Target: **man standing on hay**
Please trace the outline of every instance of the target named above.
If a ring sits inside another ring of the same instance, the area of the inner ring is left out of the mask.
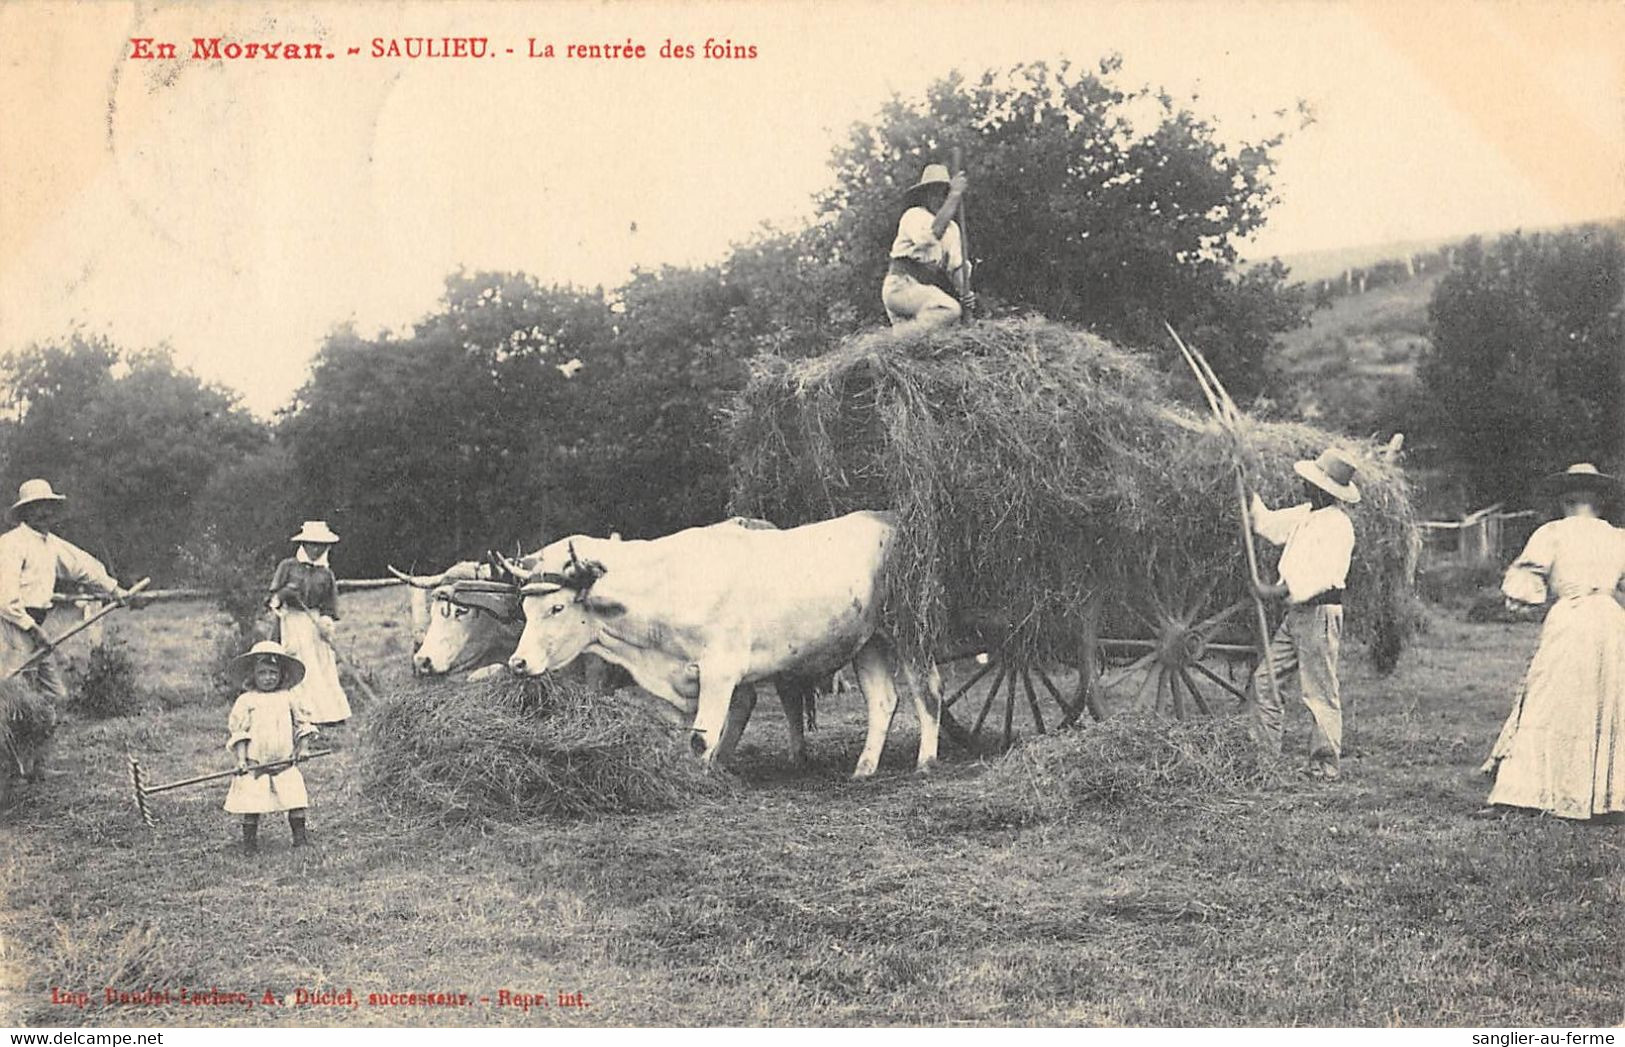
[[[99,560],[53,533],[66,497],[56,493],[44,478],[24,481],[10,513],[18,526],[0,536],[0,663],[0,673],[9,673],[52,642],[44,629],[58,577],[70,579],[121,602],[129,595],[110,575]],[[69,695],[63,674],[53,652],[37,659],[25,674],[39,690],[56,703],[65,702]]]
[[[1343,626],[1343,598],[1355,543],[1354,527],[1343,507],[1358,504],[1361,494],[1353,482],[1355,467],[1332,449],[1313,461],[1299,460],[1293,469],[1303,479],[1307,502],[1280,510],[1269,510],[1255,492],[1250,511],[1255,531],[1272,544],[1284,546],[1279,562],[1279,583],[1258,585],[1259,595],[1266,599],[1287,598],[1288,609],[1253,677],[1251,689],[1261,742],[1275,755],[1281,752],[1283,711],[1278,692],[1296,671],[1303,702],[1314,718],[1308,775],[1330,781],[1339,778],[1342,743],[1342,711],[1337,667]],[[1268,676],[1273,670],[1277,687],[1268,687]]]
[[[965,285],[964,259],[960,228],[954,220],[969,182],[963,172],[950,178],[946,165],[931,164],[925,168],[919,181],[904,193],[904,209],[891,250],[888,271],[882,286],[882,301],[892,326],[913,323],[934,327],[956,324],[970,304],[970,294]]]

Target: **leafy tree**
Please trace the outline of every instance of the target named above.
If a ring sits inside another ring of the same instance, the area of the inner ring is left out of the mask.
[[[1171,365],[1176,361],[1161,323],[1165,318],[1201,345],[1234,393],[1247,397],[1267,389],[1273,380],[1267,358],[1273,335],[1303,323],[1306,303],[1286,287],[1286,271],[1275,264],[1237,275],[1237,244],[1261,227],[1272,202],[1273,153],[1283,134],[1233,148],[1221,144],[1212,125],[1152,88],[1126,89],[1115,83],[1121,58],[1104,59],[1095,72],[1078,72],[1070,65],[1025,64],[967,82],[956,74],[932,84],[922,105],[893,98],[874,123],[857,123],[834,157],[836,185],[821,198],[820,211],[832,228],[829,261],[849,273],[845,297],[865,319],[880,320],[879,293],[902,194],[928,161],[947,162],[959,146],[972,187],[967,203],[977,289],[1000,303],[1088,326],[1125,346],[1155,347]]]
[[[229,469],[267,443],[267,428],[239,405],[235,395],[176,367],[167,349],[125,354],[104,339],[75,335],[61,341],[34,345],[0,362],[0,377],[9,393],[13,417],[4,425],[5,489],[13,490],[22,479],[42,475],[71,497],[64,533],[105,560],[123,578],[170,573],[191,520],[193,501],[219,471]]]
[[[1441,280],[1429,308],[1432,347],[1423,360],[1420,374],[1434,414],[1430,424],[1462,473],[1469,496],[1477,505],[1497,501],[1526,502],[1536,478],[1577,461],[1591,460],[1602,466],[1625,466],[1625,255],[1618,233],[1594,226],[1552,234],[1510,235],[1487,247],[1475,237],[1458,254],[1457,267]]]
[[[612,316],[601,295],[542,287],[523,274],[461,273],[448,277],[442,310],[420,322],[410,338],[363,339],[348,330],[330,335],[279,431],[291,456],[305,515],[327,517],[345,537],[344,568],[351,572],[379,573],[391,561],[443,563],[489,547],[527,546],[571,515],[554,483],[562,464],[571,461],[598,411],[590,393],[603,387],[614,371],[610,349]]]

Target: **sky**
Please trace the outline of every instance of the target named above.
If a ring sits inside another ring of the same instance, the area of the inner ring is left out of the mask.
[[[168,343],[184,366],[239,393],[262,416],[287,404],[327,332],[351,323],[363,334],[405,329],[435,308],[446,275],[460,268],[522,270],[548,283],[615,286],[635,267],[712,263],[767,222],[792,227],[811,215],[813,195],[830,183],[829,153],[853,121],[870,119],[893,93],[916,98],[933,79],[1039,59],[1089,63],[1120,52],[1125,83],[1162,85],[1236,141],[1269,135],[1302,99],[1316,116],[1278,151],[1278,205],[1248,253],[1255,257],[1625,216],[1625,5],[1609,2],[1226,2],[1132,3],[914,2],[370,4],[21,3],[0,8],[0,353],[82,328],[133,349]],[[191,39],[318,41],[337,57],[312,61],[192,60]],[[493,58],[409,60],[371,57],[373,39],[484,36]],[[757,47],[754,59],[661,59],[666,40]],[[644,60],[571,60],[565,45],[630,42],[649,49]],[[177,43],[177,60],[132,59],[133,37]],[[557,56],[529,58],[531,38]]]

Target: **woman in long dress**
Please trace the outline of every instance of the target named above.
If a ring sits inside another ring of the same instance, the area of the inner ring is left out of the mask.
[[[297,544],[296,555],[279,562],[271,583],[269,605],[279,618],[281,643],[288,653],[305,665],[305,675],[289,696],[310,710],[315,724],[329,726],[348,720],[352,711],[339,679],[336,655],[331,645],[337,614],[335,577],[328,564],[329,550],[340,540],[323,521],[306,521],[302,530],[290,539]]]
[[[1602,506],[1618,489],[1613,479],[1582,463],[1555,478],[1564,516],[1537,529],[1506,575],[1502,590],[1511,601],[1537,605],[1554,598],[1519,696],[1483,769],[1496,775],[1483,816],[1520,808],[1577,820],[1625,811],[1625,610],[1614,595],[1625,580],[1625,533],[1602,518]]]

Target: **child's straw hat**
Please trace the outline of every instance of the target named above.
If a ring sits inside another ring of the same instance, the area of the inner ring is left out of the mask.
[[[234,658],[229,665],[234,678],[245,681],[250,676],[261,657],[269,656],[276,659],[282,674],[278,689],[288,689],[297,685],[305,675],[305,666],[299,659],[288,653],[282,645],[274,641],[262,641],[255,644],[249,651]]]

